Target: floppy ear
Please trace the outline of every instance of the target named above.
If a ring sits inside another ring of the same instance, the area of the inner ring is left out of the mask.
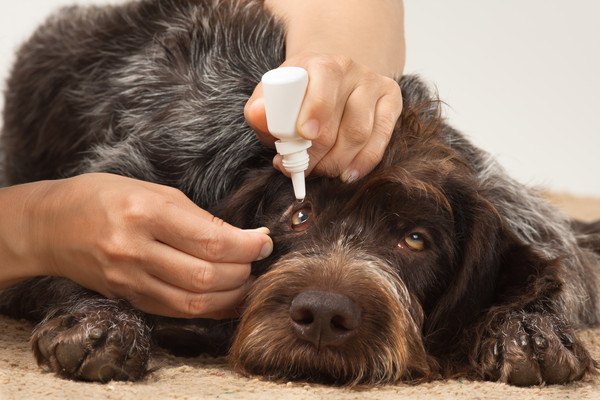
[[[424,326],[424,333],[431,350],[436,353],[447,353],[452,351],[451,345],[458,346],[464,329],[473,323],[488,306],[517,301],[517,297],[526,293],[539,299],[540,291],[557,290],[560,286],[558,279],[550,276],[549,266],[556,263],[556,260],[549,260],[536,252],[532,247],[521,241],[510,231],[492,203],[475,192],[468,194],[462,191],[450,196],[455,218],[456,246],[456,256],[453,263],[452,280],[447,283],[446,289],[426,319]],[[545,287],[538,290],[525,290],[526,287],[539,282],[543,274]],[[522,308],[535,299],[521,298]]]
[[[572,229],[578,234],[577,241],[579,245],[583,248],[587,248],[600,255],[600,219],[593,222],[585,222],[577,220],[572,220],[571,225]],[[1,181],[0,186],[1,188]]]

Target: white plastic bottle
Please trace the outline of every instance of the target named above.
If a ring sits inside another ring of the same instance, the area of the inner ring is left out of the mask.
[[[311,147],[312,142],[301,137],[297,134],[296,127],[298,117],[308,84],[308,74],[305,69],[298,67],[282,67],[265,73],[262,78],[263,90],[268,129],[273,136],[279,139],[275,144],[277,152],[282,156],[283,167],[289,172],[291,177],[295,196],[298,200],[302,200],[306,197],[305,180],[305,172],[308,168],[309,160],[307,149]]]

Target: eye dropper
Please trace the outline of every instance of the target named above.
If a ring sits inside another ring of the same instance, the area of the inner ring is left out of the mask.
[[[268,129],[270,133],[279,140],[275,142],[276,150],[282,157],[282,165],[290,175],[296,199],[303,201],[306,196],[305,181],[305,172],[308,168],[309,160],[307,149],[311,147],[312,142],[303,138],[297,134],[296,126],[298,117],[308,84],[308,74],[305,69],[298,67],[282,67],[267,72],[262,76],[263,92]]]

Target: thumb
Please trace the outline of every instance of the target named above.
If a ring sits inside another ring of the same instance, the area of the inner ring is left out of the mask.
[[[273,242],[269,235],[271,231],[265,227],[243,230],[224,222],[218,225],[216,235],[216,239],[221,249],[222,258],[218,261],[225,262],[244,263],[261,260],[268,257],[273,252]]]

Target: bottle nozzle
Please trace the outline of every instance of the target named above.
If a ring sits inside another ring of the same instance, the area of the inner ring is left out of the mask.
[[[262,79],[268,128],[271,134],[280,140],[275,143],[277,151],[283,157],[283,166],[291,175],[296,199],[305,199],[305,181],[304,172],[308,168],[309,158],[307,150],[313,143],[299,136],[296,131],[296,124],[308,83],[308,74],[305,69],[297,67],[283,67],[269,71],[263,75]]]
[[[301,172],[291,173],[291,177],[295,196],[297,200],[303,201],[306,196],[305,181],[304,171]]]
[[[279,140],[275,143],[277,152],[282,156],[282,165],[290,174],[295,195],[297,200],[302,200],[306,197],[305,188],[305,172],[308,168],[309,162],[309,156],[307,150],[313,142],[303,139],[298,139],[289,141]]]

